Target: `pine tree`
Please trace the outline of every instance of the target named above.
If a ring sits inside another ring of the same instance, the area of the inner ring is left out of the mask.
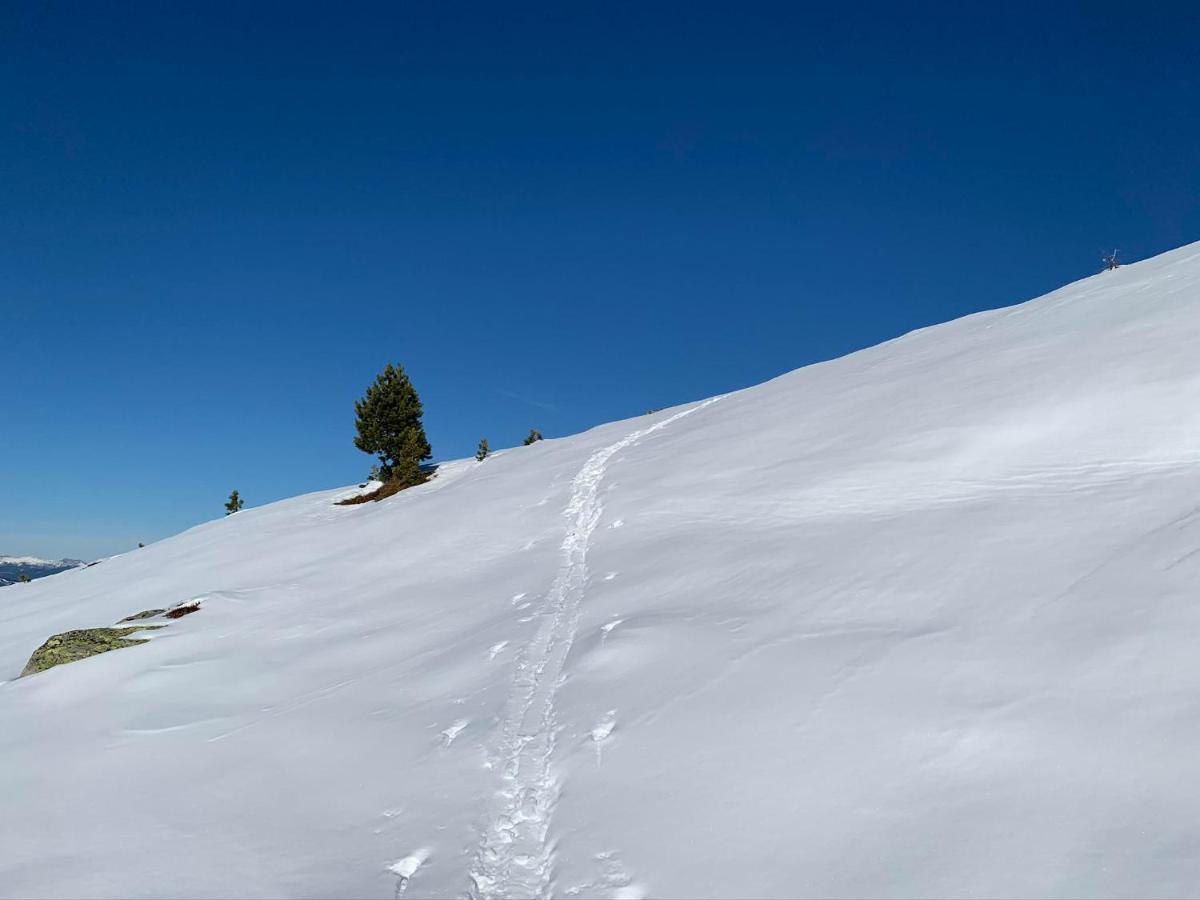
[[[482,461],[489,455],[490,451],[487,439],[484,438],[480,440],[476,456],[477,461]]]
[[[529,435],[524,440],[523,445],[528,446],[543,439],[541,432],[535,429],[531,429]]]
[[[421,422],[423,410],[419,396],[401,366],[389,364],[368,389],[364,397],[355,403],[357,435],[354,442],[356,447],[364,452],[376,454],[379,460],[379,475],[383,481],[399,480],[405,487],[422,483],[425,479],[420,467],[421,462],[431,458],[432,453]]]
[[[31,579],[29,575],[23,573],[18,576],[18,583],[30,583],[32,579]]]
[[[225,507],[227,516],[241,510],[244,504],[237,490],[232,490]]]

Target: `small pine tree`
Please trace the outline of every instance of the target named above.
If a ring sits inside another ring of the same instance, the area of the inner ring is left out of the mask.
[[[244,504],[243,500],[241,499],[237,490],[232,490],[228,500],[225,505],[226,514],[227,516],[241,510]]]
[[[524,439],[523,444],[527,446],[544,439],[541,432],[535,429],[531,429],[529,435]]]
[[[30,583],[31,579],[29,575],[23,573],[18,576],[18,583]]]
[[[423,408],[419,397],[408,377],[400,366],[389,364],[355,405],[357,435],[354,442],[356,447],[364,452],[376,454],[379,460],[379,477],[384,481],[399,480],[405,487],[422,483],[425,479],[420,463],[431,458],[432,452],[421,422]]]
[[[476,459],[481,462],[489,456],[490,451],[487,439],[484,438],[480,440],[476,455]]]

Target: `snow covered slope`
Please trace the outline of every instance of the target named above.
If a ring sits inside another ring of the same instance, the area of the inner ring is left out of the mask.
[[[1038,896],[1195,895],[1200,875],[1200,399],[1200,244],[1078,282],[1035,301],[938,326],[738,393],[445,467],[432,483],[377,504],[335,507],[336,490],[249,510],[104,563],[26,586],[0,604],[0,676],[13,679],[46,636],[201,597],[203,608],[134,646],[0,685],[0,894],[7,896],[258,897],[663,896]]]

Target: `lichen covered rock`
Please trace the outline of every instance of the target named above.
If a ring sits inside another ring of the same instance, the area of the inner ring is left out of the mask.
[[[118,624],[149,618],[163,614],[167,610],[163,609],[148,609],[126,617],[119,620]]]
[[[133,633],[160,628],[164,626],[137,625],[118,628],[97,628],[69,631],[49,637],[32,655],[21,676],[38,673],[62,664],[76,661],[113,650],[145,643],[148,639],[128,637]]]

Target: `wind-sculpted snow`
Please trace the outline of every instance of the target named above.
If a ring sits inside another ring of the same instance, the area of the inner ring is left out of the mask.
[[[0,608],[0,879],[0,897],[525,897],[1190,896],[1200,884],[1198,742],[1200,603],[1200,244],[1084,280],[1021,306],[975,315],[705,402],[440,467],[435,480],[379,503],[337,507],[345,488],[247,510],[89,568],[6,589]],[[107,626],[139,610],[169,609],[197,597],[204,607],[135,645],[17,679],[26,659],[52,634]]]

